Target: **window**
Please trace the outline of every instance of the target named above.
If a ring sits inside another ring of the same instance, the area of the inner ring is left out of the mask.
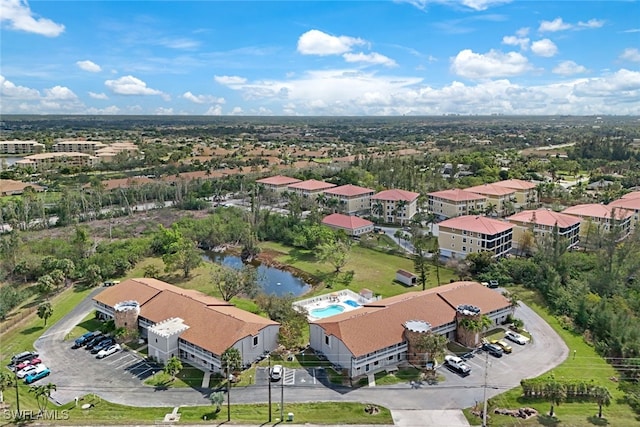
[[[255,336],[254,338],[253,336],[253,345],[254,347],[258,345],[259,340],[259,336]]]
[[[465,239],[464,237],[462,240],[463,243],[466,243],[467,241],[466,237]]]
[[[463,253],[464,252],[468,251],[466,250],[466,246],[463,246],[462,249]]]
[[[330,337],[329,335],[325,335],[325,344],[330,347],[331,346],[330,341]]]
[[[388,361],[389,359],[390,361],[393,360],[394,356],[392,355],[388,357]]]
[[[374,366],[378,366],[379,365],[379,361],[374,361]]]

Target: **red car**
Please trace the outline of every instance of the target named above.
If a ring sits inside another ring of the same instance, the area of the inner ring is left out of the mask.
[[[16,368],[17,371],[21,370],[26,367],[30,365],[36,365],[42,363],[42,360],[38,358],[35,358],[29,361],[25,361],[17,365]]]

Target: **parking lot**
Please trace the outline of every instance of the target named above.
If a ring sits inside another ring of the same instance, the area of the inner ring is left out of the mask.
[[[328,379],[325,369],[321,367],[305,369],[296,369],[284,368],[284,371],[282,379],[278,381],[271,381],[269,374],[269,368],[265,367],[266,368],[257,368],[256,373],[255,384],[261,386],[266,386],[270,381],[272,385],[272,387],[289,386],[299,386],[308,387],[319,386],[327,383]]]

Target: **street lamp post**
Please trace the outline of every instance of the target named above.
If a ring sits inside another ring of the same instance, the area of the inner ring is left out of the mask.
[[[272,403],[271,382],[271,364],[270,355],[267,355],[269,369],[268,367],[268,403],[269,401],[268,408],[268,422],[272,422]]]
[[[283,373],[281,381],[281,394],[280,413],[280,421],[283,422],[284,420],[283,411],[284,413],[283,407],[284,409],[284,380],[285,376],[284,374],[284,370],[283,368]]]
[[[226,369],[227,375],[227,414],[228,418],[227,421],[229,422],[231,418],[230,411],[230,384],[231,380],[230,379],[229,364],[227,360],[227,365]]]

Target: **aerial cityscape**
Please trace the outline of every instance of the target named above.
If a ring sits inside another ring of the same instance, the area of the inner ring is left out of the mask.
[[[329,2],[80,2],[0,0],[2,59],[0,109],[0,409],[4,425],[123,425],[488,426],[640,426],[640,43],[640,2],[538,2],[499,0],[417,0]]]

